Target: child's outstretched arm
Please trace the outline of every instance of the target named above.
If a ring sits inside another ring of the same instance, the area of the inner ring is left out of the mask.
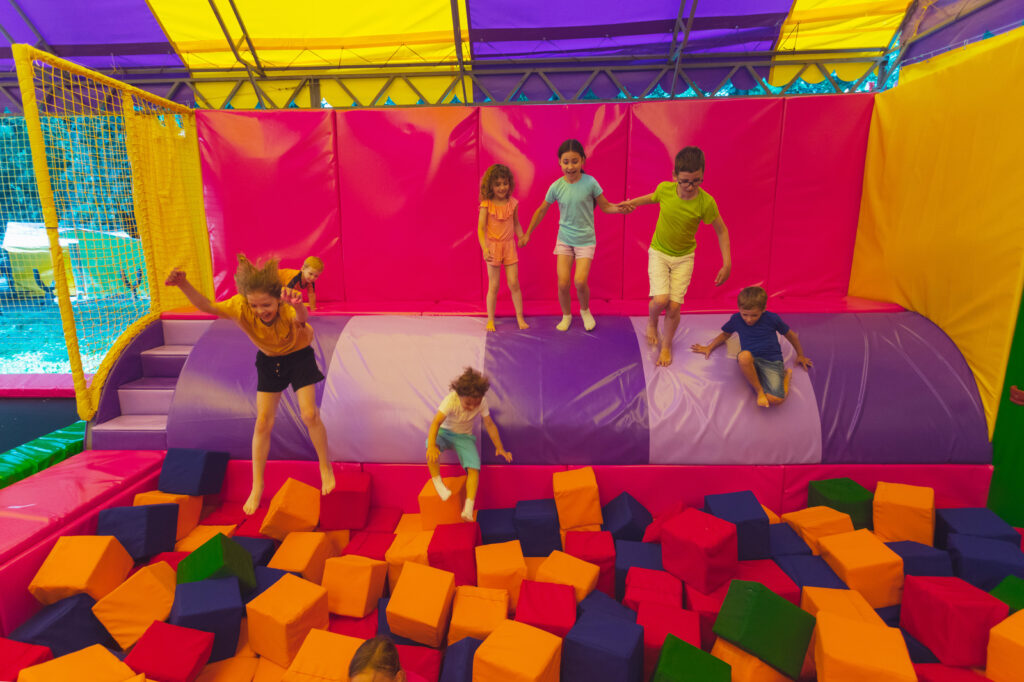
[[[603,193],[596,198],[596,204],[603,212],[611,214],[625,214],[630,212],[634,209],[632,205],[625,201],[618,204],[613,204],[607,200]]]
[[[478,238],[483,254],[484,260],[489,260],[490,258],[489,250],[487,246],[486,236],[487,208],[481,207],[479,212],[478,221]]]
[[[300,290],[282,287],[280,301],[287,304],[291,305],[295,312],[294,324],[298,326],[304,325],[308,319],[308,313],[305,306],[302,301],[302,294]]]
[[[696,353],[705,355],[704,356],[706,360],[714,350],[725,342],[731,335],[731,333],[721,332],[706,345],[694,344],[691,346],[691,350]]]
[[[524,235],[519,240],[519,246],[525,246],[528,242],[533,231],[543,219],[551,205],[548,201],[542,201],[542,203],[534,213],[532,217],[529,225]]]
[[[508,463],[512,462],[512,457],[511,453],[505,450],[501,442],[497,427],[493,419],[489,416],[484,416],[482,419],[483,424],[494,445],[496,452],[496,456],[503,457]]]
[[[207,297],[200,292],[188,281],[184,270],[177,268],[173,268],[166,278],[165,283],[166,286],[177,286],[187,298],[189,302],[202,312],[215,315],[219,317],[223,317]]]
[[[440,457],[440,450],[436,444],[436,440],[441,424],[445,421],[446,417],[444,413],[439,411],[435,416],[429,428],[427,441],[428,445],[426,453],[428,464],[437,463]]]
[[[797,354],[796,363],[800,365],[806,370],[813,366],[813,362],[804,355],[797,333],[792,328],[783,336],[790,342]]]
[[[629,200],[626,200],[622,203],[630,206],[634,209],[642,205],[646,205],[658,203],[653,192],[649,194]]]
[[[731,256],[729,234],[727,228],[720,215],[712,224],[717,236],[722,257],[722,266],[715,279],[715,285],[720,286],[728,279],[731,273]]]

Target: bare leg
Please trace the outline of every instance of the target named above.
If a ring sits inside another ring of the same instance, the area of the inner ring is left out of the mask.
[[[673,339],[680,321],[680,304],[673,301],[669,303],[666,315],[660,353],[657,363],[658,366],[669,366],[672,361],[672,347]]]
[[[271,434],[281,393],[257,392],[257,415],[252,442],[252,465],[253,469],[251,494],[243,506],[243,511],[248,515],[253,514],[259,506],[264,487],[264,472],[269,451]]]
[[[518,264],[506,265],[506,278],[517,319],[519,330],[528,329],[529,327],[525,320],[523,313],[523,305],[521,289],[518,278]]]
[[[492,265],[488,263],[487,267],[488,277],[488,288],[486,296],[486,301],[488,320],[486,327],[487,331],[495,331],[495,315],[497,294],[500,282],[500,275],[501,269],[499,265]]]
[[[744,377],[756,392],[757,396],[757,404],[761,407],[769,407],[770,403],[763,389],[756,371],[752,354],[748,351],[742,351],[737,355],[737,360]]]
[[[557,255],[556,269],[558,288],[558,297],[560,306],[562,313],[562,320],[556,327],[559,331],[564,331],[568,329],[571,321],[571,292],[570,288],[572,264],[574,259],[571,255]]]
[[[784,376],[783,389],[784,396],[788,397],[791,381],[792,373],[792,369],[787,369]]]
[[[661,343],[658,333],[658,325],[661,314],[669,304],[669,299],[667,295],[659,295],[651,297],[649,305],[649,319],[647,329],[647,341],[650,346],[657,346]]]
[[[322,487],[322,495],[328,495],[335,487],[335,477],[328,453],[326,429],[320,417],[319,410],[316,404],[315,385],[311,384],[303,387],[296,391],[301,417],[306,426],[318,458]]]
[[[461,517],[464,521],[473,522],[473,510],[478,489],[479,481],[479,469],[467,469],[466,494],[466,502]]]
[[[596,323],[590,310],[590,290],[588,282],[589,274],[593,260],[589,258],[579,258],[576,263],[574,282],[579,302],[585,330],[590,331],[595,328]]]

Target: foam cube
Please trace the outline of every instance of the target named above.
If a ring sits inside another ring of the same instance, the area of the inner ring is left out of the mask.
[[[807,507],[826,506],[849,515],[855,529],[872,528],[873,524],[873,493],[848,477],[809,481],[808,488]]]
[[[822,681],[868,679],[889,682],[916,682],[917,677],[900,631],[881,624],[852,619],[829,611],[823,611],[817,614],[817,636],[814,654],[818,679]]]
[[[581,601],[595,589],[600,571],[598,566],[563,552],[554,550],[543,562],[538,569],[536,576],[537,581],[563,584],[573,587],[577,604]]]
[[[386,560],[387,553],[397,536],[389,532],[360,531],[351,535],[350,541],[344,550],[343,554],[356,554],[382,561]]]
[[[362,530],[367,532],[390,533],[397,532],[397,526],[402,515],[401,509],[394,507],[375,507],[371,506],[366,524]],[[420,530],[426,530],[422,524],[422,515],[417,515],[420,520]]]
[[[255,675],[254,676],[252,682],[282,682],[284,676],[287,671],[286,667],[278,665],[269,659],[261,657],[257,659],[258,663]]]
[[[991,590],[1009,575],[1024,577],[1024,556],[1019,549],[1003,541],[981,537],[957,534],[949,534],[947,538],[947,546],[953,561],[955,575],[984,590]]]
[[[269,510],[268,507],[260,507],[251,515],[246,516],[243,512],[244,519],[239,523],[236,522],[232,527],[236,529],[232,534],[224,533],[230,535],[236,535],[259,538],[264,537],[260,531],[263,523]],[[232,524],[218,523],[214,524],[207,519],[204,519],[201,525],[230,525]]]
[[[731,667],[723,661],[669,633],[665,639],[651,682],[731,682]]]
[[[1010,575],[1005,578],[994,588],[989,592],[994,596],[1009,605],[1011,614],[1012,614],[1024,608],[1024,580],[1014,575]]]
[[[665,523],[662,532],[662,562],[665,569],[686,583],[691,583],[701,592],[711,592],[730,580],[736,570],[737,556],[737,533],[735,524],[691,508]]]
[[[1009,607],[1003,602],[957,577],[906,576],[900,618],[900,626],[936,654],[943,664],[956,666],[980,666],[984,664],[990,629],[1008,615]]]
[[[526,563],[527,571],[526,578],[530,580],[536,580],[537,573],[540,567],[546,559],[548,557],[524,557],[524,562]]]
[[[453,644],[449,645],[444,655],[443,664],[438,682],[472,682],[473,676],[473,661],[477,650],[483,641],[472,637],[463,637]]]
[[[802,609],[815,616],[819,611],[827,611],[854,620],[858,620],[879,625],[886,624],[859,592],[855,590],[823,588],[810,586],[803,589],[800,605]]]
[[[95,603],[92,608],[93,613],[122,649],[128,649],[134,645],[153,621],[165,621],[170,614],[175,597],[175,572],[167,563],[161,562],[140,569],[119,586]]]
[[[769,532],[769,520],[762,507],[752,492],[742,491],[733,493],[706,495],[704,499],[704,512],[734,524],[736,528],[738,560],[768,559],[771,555],[771,548]]]
[[[547,557],[551,552],[562,548],[559,532],[560,528],[556,504],[553,500],[520,500],[516,505],[514,515],[514,523],[524,556]]]
[[[473,682],[560,682],[562,640],[552,634],[519,622],[505,621],[477,648],[473,663]]]
[[[782,522],[781,518],[773,511],[767,506],[762,504],[762,509],[768,518],[770,525],[781,524]]]
[[[640,682],[643,678],[643,627],[619,619],[606,617],[598,614],[585,614],[572,628],[566,636],[562,646],[562,665],[561,682],[587,682],[600,679],[627,682]]]
[[[710,593],[703,593],[697,590],[691,585],[684,584],[684,591],[686,608],[698,614],[700,621],[701,645],[705,650],[710,650],[715,640],[713,629],[714,622],[717,618],[729,587],[728,583]]]
[[[358,618],[363,618],[373,610],[382,595],[387,575],[387,563],[356,555],[328,558],[325,563],[322,585],[327,590],[329,612],[339,615]]]
[[[307,635],[282,679],[286,680],[326,682],[349,682],[348,669],[354,655],[364,640],[313,628]]]
[[[387,619],[387,608],[390,601],[390,597],[383,597],[378,603],[376,611],[378,615],[377,630],[378,635],[390,638],[395,644],[412,645],[423,647],[424,645],[418,642],[396,634],[391,631]]]
[[[566,533],[564,543],[565,553],[595,565],[599,567],[599,574],[596,589],[614,598],[615,592],[615,542],[610,531],[586,532],[570,531]]]
[[[935,496],[933,488],[880,481],[877,485],[873,501],[873,521],[875,534],[885,542],[911,541],[930,546],[934,543],[935,517]]]
[[[623,492],[602,508],[602,515],[604,519],[603,530],[610,532],[614,539],[619,539],[633,541],[642,541],[646,529],[652,523],[653,518],[649,511],[628,492]]]
[[[205,515],[201,514],[201,523],[209,525],[233,525],[238,526],[250,519],[259,515],[260,523],[266,512],[266,507],[260,508],[251,516],[247,515],[243,508],[243,504],[239,502],[229,502],[222,502],[213,509],[208,511]]]
[[[936,514],[935,547],[946,548],[948,536],[952,534],[961,534],[1000,540],[1019,548],[1021,544],[1021,537],[1016,530],[991,510],[986,508],[955,508],[951,509],[937,509]]]
[[[157,486],[160,492],[190,495],[212,495],[221,492],[228,461],[228,453],[180,448],[170,448],[165,456]]]
[[[417,563],[423,565],[429,565],[429,549],[435,530],[427,530],[426,531],[412,532],[396,534],[393,541],[385,553],[384,557],[388,568],[388,577],[390,589],[394,589],[399,579],[402,568],[406,563]]]
[[[248,592],[255,588],[256,584],[252,558],[248,551],[238,543],[222,534],[218,533],[187,556],[178,564],[177,579],[178,584],[217,578],[233,577],[237,579],[242,590]]]
[[[260,538],[244,537],[235,535],[232,539],[236,544],[244,549],[249,553],[253,567],[260,566],[266,566],[276,550],[277,544],[275,541],[269,538]]]
[[[300,574],[305,579],[318,584],[322,581],[325,561],[333,555],[334,547],[323,532],[304,532],[296,531],[290,533],[286,536],[270,561],[267,566]]]
[[[792,527],[811,549],[813,555],[817,556],[820,552],[819,547],[820,539],[829,535],[848,532],[852,532],[854,528],[850,516],[826,506],[816,506],[782,515],[782,520]]]
[[[582,467],[582,468],[556,472],[552,476],[555,503],[560,527],[566,529],[589,525],[601,525],[603,520],[596,477],[592,467]]]
[[[820,556],[804,555],[788,555],[776,557],[775,561],[779,566],[798,587],[803,588],[810,586],[839,589],[848,589],[846,585]]]
[[[187,583],[178,586],[168,622],[174,625],[209,632],[215,637],[209,659],[213,661],[217,661],[232,657],[236,652],[244,611],[237,578],[227,577]]]
[[[428,546],[428,562],[431,567],[452,572],[455,576],[455,585],[476,585],[475,547],[481,544],[481,533],[477,523],[463,523],[454,524],[438,524],[434,530]]]
[[[953,575],[952,559],[947,551],[935,548],[930,545],[911,541],[902,541],[898,542],[887,542],[886,546],[900,556],[903,560],[905,575],[922,575],[949,576]]]
[[[48,647],[25,643],[0,637],[0,680],[15,680],[21,670],[43,663],[52,659],[52,654]]]
[[[461,522],[461,513],[464,506],[466,494],[465,486],[466,476],[446,477],[442,479],[445,485],[451,492],[451,496],[445,501],[441,500],[432,481],[428,479],[424,484],[418,496],[418,502],[422,530],[432,530],[439,524],[451,524]]]
[[[423,531],[420,513],[403,513],[393,531],[395,534],[415,532]]]
[[[104,647],[97,644],[67,654],[57,658],[22,669],[17,678],[20,682],[65,682],[69,680],[89,679],[98,682],[122,682],[133,678],[133,670]]]
[[[176,571],[181,561],[183,561],[188,555],[188,553],[182,552],[162,552],[150,558],[147,565],[154,565],[162,562],[167,564],[172,570]]]
[[[325,588],[291,574],[285,574],[246,605],[249,642],[251,648],[258,654],[271,660],[281,666],[287,667],[295,656],[309,631],[314,628],[325,629],[329,626],[327,595]]]
[[[521,586],[518,608],[516,609],[515,620],[544,630],[559,637],[564,637],[572,627],[576,620],[576,605],[575,592],[571,586],[559,584],[524,580]]]
[[[247,603],[264,592],[268,588],[275,583],[282,577],[288,574],[286,571],[260,566],[254,568],[254,573],[256,582],[256,586],[252,591],[248,592],[244,595],[244,601]]]
[[[209,525],[201,524],[193,529],[190,533],[176,543],[174,548],[174,552],[191,553],[209,541],[217,535],[221,534],[229,538],[233,536],[235,532],[235,527],[231,525]]]
[[[901,557],[890,549],[868,529],[861,529],[852,532],[832,535],[822,538],[819,545],[822,557],[846,585],[859,591],[875,609],[894,605],[900,602],[903,585],[903,562]]]
[[[321,492],[316,488],[291,478],[288,478],[271,500],[267,513],[260,528],[260,534],[282,541],[289,533],[311,531],[318,525],[320,514]]]
[[[602,526],[596,525],[589,525],[585,526],[582,526],[569,529],[559,529],[560,541],[559,547],[564,550],[567,534],[571,532],[584,532],[589,533],[602,532]]]
[[[212,633],[155,621],[150,626],[123,661],[137,673],[142,673],[148,678],[170,682],[193,682],[207,663],[213,646],[214,637]]]
[[[324,532],[328,539],[332,544],[335,557],[344,554],[351,539],[351,530],[329,530]]]
[[[679,579],[665,571],[660,571],[638,567],[631,567],[627,573],[625,594],[623,604],[636,612],[642,602],[653,602],[682,608],[683,602],[683,586]]]
[[[95,600],[103,597],[123,582],[133,566],[133,559],[118,540],[111,536],[63,536],[58,539],[28,586],[29,592],[42,604],[47,605],[79,593],[87,593]]]
[[[370,639],[378,634],[378,626],[379,614],[377,608],[373,608],[367,615],[361,618],[330,614],[329,631],[363,639]]]
[[[82,648],[96,644],[111,647],[114,643],[109,634],[92,612],[95,602],[88,594],[80,593],[48,605],[33,615],[8,635],[10,639],[28,644],[48,647],[54,656],[59,657]]]
[[[465,637],[484,639],[502,622],[507,619],[509,610],[509,596],[507,590],[475,587],[470,585],[463,585],[456,588],[447,642],[449,646]]]
[[[937,656],[921,643],[904,630],[900,629],[900,631],[910,658],[913,663],[938,663],[939,660]]]
[[[444,630],[449,621],[455,589],[454,575],[449,572],[414,563],[407,563],[387,605],[386,616],[389,629],[396,634],[427,646],[438,647],[443,643]]]
[[[335,475],[336,485],[333,491],[321,499],[319,525],[321,530],[362,529],[366,524],[369,515],[371,479],[370,474],[364,472],[336,471]]]
[[[199,522],[203,504],[203,496],[166,493],[156,490],[136,494],[133,500],[133,506],[142,506],[162,504],[174,504],[178,506],[177,521],[175,541],[184,538]]]
[[[914,664],[914,670],[918,677],[918,682],[990,682],[990,678],[982,676],[968,669],[951,667],[936,663],[934,664]]]
[[[439,650],[417,645],[396,645],[402,670],[406,672],[407,682],[424,682],[428,680],[436,682],[440,674],[442,659],[442,654]]]
[[[671,519],[680,514],[686,509],[686,505],[681,502],[677,502],[670,504],[667,508],[655,515],[652,521],[645,530],[642,542],[648,542],[661,543],[661,534],[664,524]]]
[[[776,670],[762,660],[721,638],[716,640],[711,650],[711,655],[730,665],[732,680],[742,680],[746,682],[789,682],[790,678]]]
[[[811,549],[789,524],[781,523],[769,525],[769,534],[771,557],[775,558],[788,555],[812,555]]]
[[[643,628],[644,652],[644,680],[649,679],[654,671],[667,636],[671,634],[697,647],[701,645],[700,617],[696,612],[683,610],[680,606],[671,606],[660,603],[646,601],[640,603],[636,616],[636,623]]]
[[[481,532],[481,539],[483,544],[489,544],[512,541],[517,539],[514,521],[515,512],[514,508],[502,508],[500,509],[482,509],[478,511],[476,519]]]
[[[237,656],[219,661],[210,663],[203,669],[195,682],[251,682],[260,662],[256,657],[245,657]]]
[[[625,596],[626,579],[629,569],[635,566],[655,570],[663,570],[662,555],[662,546],[653,543],[618,540],[615,544],[615,597],[620,600]]]
[[[508,590],[510,600],[510,606],[513,611],[517,608],[522,580],[526,579],[527,569],[519,541],[515,540],[510,542],[482,545],[475,548],[475,554],[477,569],[477,586],[482,587]]]
[[[577,619],[585,612],[595,612],[608,616],[622,618],[631,622],[636,622],[638,613],[624,606],[612,597],[600,591],[594,591],[577,605]]]
[[[991,628],[987,649],[986,676],[994,682],[1019,682],[1024,679],[1024,612],[1018,612]]]
[[[799,676],[815,624],[815,618],[790,602],[775,594],[761,584],[747,581],[735,580],[731,583],[713,628],[714,633],[764,661],[794,679]]]

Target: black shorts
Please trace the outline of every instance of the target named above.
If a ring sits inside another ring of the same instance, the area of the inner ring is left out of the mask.
[[[284,356],[269,356],[258,350],[255,364],[257,369],[258,381],[257,392],[280,393],[290,384],[296,391],[305,386],[317,383],[325,378],[318,367],[312,345]]]

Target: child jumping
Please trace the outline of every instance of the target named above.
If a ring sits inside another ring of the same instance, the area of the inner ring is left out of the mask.
[[[529,328],[523,316],[522,296],[518,278],[518,258],[516,248],[516,238],[523,238],[523,230],[518,217],[518,201],[511,196],[514,186],[514,178],[509,168],[501,164],[494,164],[488,168],[481,181],[478,227],[478,236],[488,271],[488,289],[486,300],[488,319],[486,331],[495,331],[495,311],[502,264],[505,268],[506,278],[520,330]]]
[[[441,500],[447,500],[452,493],[444,484],[440,474],[439,458],[442,450],[454,449],[462,466],[467,472],[465,504],[461,516],[464,521],[471,522],[479,483],[479,472],[481,464],[476,444],[476,438],[472,432],[475,418],[479,416],[495,448],[497,456],[511,462],[513,457],[502,445],[496,424],[490,415],[485,395],[490,385],[488,379],[475,369],[467,367],[463,373],[450,384],[451,392],[444,398],[431,424],[426,441],[426,457],[432,482]]]
[[[797,354],[796,362],[806,370],[814,364],[805,356],[797,335],[777,314],[766,311],[767,294],[763,288],[754,286],[742,289],[738,296],[738,311],[722,327],[722,332],[706,345],[693,344],[690,349],[706,358],[735,332],[739,335],[741,350],[736,359],[744,376],[756,393],[758,406],[765,408],[782,403],[788,395],[792,370],[786,369],[776,332],[783,335],[792,345]]]
[[[315,384],[325,378],[319,369],[311,344],[315,333],[307,321],[308,316],[299,291],[281,286],[276,259],[257,266],[239,253],[235,281],[238,294],[224,301],[213,303],[192,286],[183,270],[174,268],[165,281],[166,286],[177,286],[193,305],[201,311],[234,321],[249,337],[257,347],[256,364],[258,381],[256,401],[257,415],[252,442],[253,483],[250,495],[243,507],[246,514],[252,515],[259,506],[264,487],[264,471],[269,451],[271,433],[282,391],[290,384],[295,391],[301,414],[318,457],[323,496],[335,488],[335,477],[328,457],[327,434],[316,403]]]
[[[580,142],[569,138],[558,147],[558,157],[563,176],[549,186],[545,199],[533,215],[527,231],[520,240],[520,246],[527,244],[533,231],[545,216],[551,204],[558,203],[560,211],[559,228],[555,247],[558,294],[562,317],[555,329],[567,331],[571,323],[571,298],[570,281],[574,282],[580,306],[580,315],[586,331],[595,329],[596,322],[590,310],[590,293],[588,279],[596,248],[596,239],[594,225],[594,203],[605,213],[627,213],[632,210],[632,206],[609,203],[594,176],[586,175],[583,168],[586,155]],[[573,261],[576,262],[575,274],[571,278]]]
[[[695,235],[700,223],[711,224],[717,235],[723,264],[714,281],[717,287],[727,280],[731,271],[731,259],[729,235],[714,198],[700,187],[704,178],[705,161],[703,151],[697,147],[689,146],[681,150],[675,157],[673,181],[659,183],[655,192],[623,203],[635,206],[659,203],[659,214],[648,252],[648,270],[650,287],[649,319],[647,329],[647,341],[652,346],[661,346],[657,366],[669,366],[672,361],[672,342],[680,320],[680,308],[691,280],[694,265]],[[663,333],[659,336],[658,330],[659,318],[667,307]]]
[[[316,300],[315,283],[322,273],[324,268],[323,262],[319,257],[310,256],[305,259],[301,270],[287,269],[279,269],[279,281],[284,288],[299,290],[300,294],[308,289],[309,306],[310,310],[316,311]]]

